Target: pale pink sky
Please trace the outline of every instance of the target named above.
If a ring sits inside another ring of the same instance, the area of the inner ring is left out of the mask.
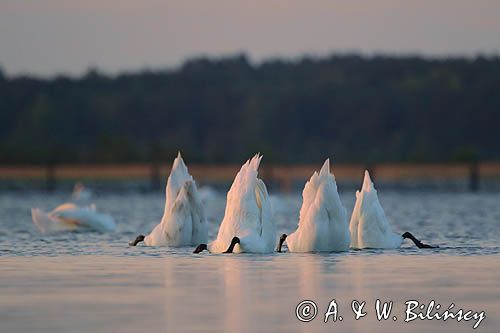
[[[154,69],[177,66],[189,57],[202,54],[217,56],[245,52],[256,62],[275,56],[295,58],[305,54],[322,55],[334,52],[358,51],[367,54],[380,53],[415,53],[438,56],[463,54],[467,55],[500,53],[500,0],[261,0],[257,1],[229,0],[20,0],[0,0],[0,65],[8,74],[31,73],[44,76],[59,73],[80,74],[93,66],[110,73],[148,68]]]

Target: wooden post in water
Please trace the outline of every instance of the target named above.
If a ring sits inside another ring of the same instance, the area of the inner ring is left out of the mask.
[[[285,175],[285,176],[279,178],[281,179],[280,184],[281,191],[285,193],[291,193],[292,189],[292,179],[289,175]]]
[[[160,170],[161,152],[159,141],[153,137],[150,145],[151,149],[149,152],[151,164],[150,171],[150,188],[153,192],[161,188]]]
[[[55,163],[51,162],[49,162],[46,167],[46,191],[48,192],[52,192],[55,190],[56,184],[55,165]]]
[[[151,165],[150,182],[151,190],[154,191],[160,188],[161,188],[160,171],[160,166],[158,162],[153,161]]]
[[[475,191],[479,190],[480,175],[479,172],[479,163],[476,161],[470,164],[469,169],[469,191],[475,192]]]
[[[292,178],[287,169],[279,168],[277,169],[273,166],[267,168],[266,171],[268,178],[273,181],[272,182],[277,184],[281,192],[288,193],[292,192]]]

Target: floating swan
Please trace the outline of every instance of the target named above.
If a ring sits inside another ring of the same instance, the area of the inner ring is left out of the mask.
[[[103,232],[113,231],[116,226],[112,217],[109,215],[96,212],[95,204],[93,205],[82,207],[72,203],[66,203],[57,207],[52,211],[47,213],[37,208],[32,208],[32,218],[33,222],[42,233],[47,233],[63,231],[69,231],[83,228],[84,229],[90,229]]]
[[[142,241],[148,246],[182,246],[195,245],[203,242],[207,242],[207,223],[202,204],[197,189],[195,182],[190,174],[179,152],[173,163],[172,169],[167,181],[166,190],[166,199],[163,217],[161,221],[148,236],[139,235],[130,245],[133,246]]]
[[[422,243],[410,233],[406,231],[402,236],[393,232],[382,207],[378,199],[378,195],[370,178],[368,171],[365,171],[364,179],[361,191],[356,191],[356,200],[349,226],[351,237],[351,247],[357,249],[371,248],[386,249],[390,249],[399,248],[405,238],[409,238],[420,248],[434,248],[432,246]]]
[[[346,251],[349,247],[350,239],[349,228],[346,211],[340,200],[334,176],[330,172],[330,163],[328,158],[324,163],[319,173],[315,172],[310,179],[305,185],[303,192],[303,203],[300,212],[298,229],[290,235],[283,234],[280,239],[277,252],[281,252],[282,243],[286,240],[290,252],[317,252]]]
[[[206,249],[213,253],[228,253],[237,252],[266,253],[274,251],[276,235],[276,227],[273,217],[269,196],[264,182],[258,178],[258,170],[262,156],[258,154],[243,165],[236,176],[232,185],[227,195],[227,201],[224,218],[219,229],[217,239],[209,244],[202,243],[195,249],[194,253],[198,253]]]

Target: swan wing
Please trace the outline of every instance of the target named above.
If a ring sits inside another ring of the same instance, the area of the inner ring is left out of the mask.
[[[194,179],[189,173],[180,153],[179,152],[173,163],[171,172],[168,178],[166,188],[166,199],[163,217],[161,221],[145,239],[145,245],[161,246],[165,245],[172,246],[181,246],[194,245],[207,242],[208,232],[207,224],[203,208]]]
[[[189,181],[184,183],[171,208],[163,218],[161,223],[163,226],[165,245],[174,246],[184,246],[191,245],[192,235],[191,206],[189,195],[189,189],[192,185],[192,181]],[[159,243],[154,245],[160,245]]]
[[[51,213],[59,212],[62,211],[66,211],[80,209],[78,208],[80,207],[73,203],[65,203],[56,207]]]
[[[202,200],[197,189],[195,182],[193,181],[188,189],[188,196],[190,203],[191,207],[190,211],[191,215],[192,227],[192,236],[191,245],[197,245],[201,243],[207,243],[208,239],[208,225],[204,211]]]
[[[402,238],[393,232],[383,209],[378,198],[377,192],[370,178],[368,171],[365,171],[365,175],[361,192],[357,192],[357,198],[351,221],[350,229],[351,233],[351,247],[356,248],[395,248],[401,246]]]
[[[330,172],[329,158],[323,165],[319,173],[315,172],[305,186],[303,193],[303,203],[301,209],[297,231],[288,236],[287,243],[291,252],[335,251],[343,251],[348,249],[349,241],[349,233],[345,208],[340,201],[334,176]]]
[[[276,225],[273,218],[272,207],[268,192],[265,183],[261,179],[257,178],[256,197],[260,214],[260,236],[264,242],[265,248],[267,252],[273,251],[275,245],[276,239]]]
[[[31,212],[32,214],[32,220],[34,224],[38,229],[41,233],[46,234],[54,232],[68,231],[76,229],[79,225],[72,223],[65,223],[50,214],[45,212],[40,209],[36,208],[32,208]]]
[[[64,210],[51,213],[52,216],[63,222],[67,224],[74,224],[80,226],[89,228],[98,231],[104,232],[113,231],[116,227],[114,220],[110,215],[96,212],[91,209],[87,208],[79,208],[71,210]]]
[[[167,180],[166,193],[165,212],[168,212],[173,205],[181,189],[186,181],[193,181],[192,177],[189,173],[187,168],[181,155],[179,151],[177,156],[174,160],[170,174]]]

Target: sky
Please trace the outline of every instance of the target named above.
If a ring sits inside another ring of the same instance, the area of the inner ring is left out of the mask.
[[[244,52],[256,63],[269,58],[281,57],[294,59],[306,55],[320,56],[333,53],[394,54],[417,54],[440,57],[454,55],[500,54],[500,0],[237,0],[0,0],[0,66],[7,75],[27,74],[47,77],[59,74],[80,75],[92,67],[111,74],[148,69],[175,68],[189,58],[202,55],[218,57]]]

